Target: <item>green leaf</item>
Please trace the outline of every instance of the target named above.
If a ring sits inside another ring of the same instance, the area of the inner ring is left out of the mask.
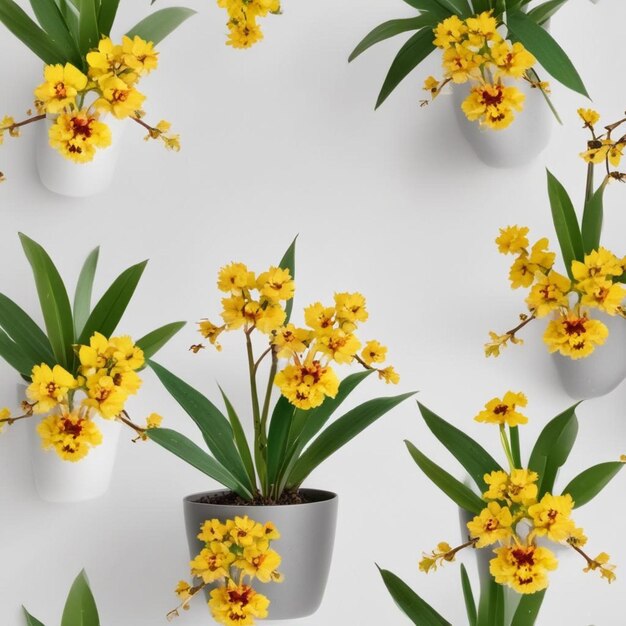
[[[578,424],[575,411],[579,403],[577,403],[550,421],[541,432],[530,456],[528,467],[539,475],[538,488],[538,500],[547,492],[552,492],[558,469],[566,462],[577,436]]]
[[[91,50],[97,48],[100,39],[100,35],[97,18],[98,13],[97,0],[80,0],[79,25],[79,34],[80,50],[83,57]]]
[[[293,487],[299,486],[315,468],[375,421],[406,399],[412,396],[415,392],[411,392],[392,397],[378,398],[367,401],[346,413],[326,428],[312,443],[297,461],[288,479],[288,486]]]
[[[79,344],[87,344],[94,333],[99,332],[108,338],[114,333],[130,302],[147,264],[146,260],[123,271],[115,280],[98,302],[89,316],[79,337]]]
[[[605,180],[585,204],[582,225],[582,236],[584,253],[587,254],[599,248],[603,221],[603,197],[604,191],[609,179]]]
[[[28,613],[28,612],[25,607],[22,606],[23,611],[25,615],[26,621],[27,626],[44,626],[44,624],[34,617]]]
[[[427,426],[435,436],[448,450],[466,470],[482,493],[485,489],[484,475],[494,471],[502,471],[501,467],[493,457],[479,444],[460,430],[453,426],[418,402],[418,407]]]
[[[431,28],[425,28],[412,35],[400,50],[392,63],[382,87],[375,108],[378,108],[387,98],[406,76],[434,51],[435,47],[433,43],[434,36]]]
[[[101,36],[109,36],[116,17],[120,0],[101,0],[98,17],[99,28]]]
[[[548,1],[534,7],[528,11],[528,16],[534,20],[540,26],[546,23],[568,0],[548,0]]]
[[[531,17],[519,10],[514,10],[507,13],[507,26],[512,36],[523,44],[536,58],[539,63],[557,80],[567,87],[587,97],[589,95],[577,71],[569,58],[552,36]]]
[[[288,446],[289,434],[296,409],[282,394],[275,405],[271,418],[267,444],[267,475],[269,484],[273,485],[277,482],[280,468],[283,466]]]
[[[428,14],[424,14],[414,18],[398,19],[391,20],[379,25],[366,35],[356,47],[350,55],[348,61],[351,62],[361,54],[372,46],[380,42],[405,32],[419,29],[426,26],[434,26],[432,16]]]
[[[72,314],[70,303],[65,286],[54,264],[44,249],[37,243],[23,234],[18,233],[27,258],[32,268],[47,333],[56,362],[71,372],[74,357],[73,353],[74,333]]]
[[[5,295],[0,293],[0,326],[17,345],[27,359],[31,361],[32,365],[45,363],[53,367],[55,360],[51,345],[47,337],[37,324],[33,321],[27,313]]]
[[[229,421],[213,403],[195,389],[154,361],[147,362],[164,386],[196,424],[200,430],[208,447],[218,461],[250,492],[254,489],[235,443],[233,431]]]
[[[75,580],[70,590],[65,606],[61,622],[61,626],[99,626],[100,622],[95,601],[91,591],[89,585],[84,569]]]
[[[469,626],[476,626],[477,622],[477,610],[469,578],[464,564],[461,564],[461,573],[462,589],[466,608],[466,612]]]
[[[31,6],[39,23],[46,33],[48,34],[59,50],[62,50],[66,60],[72,62],[74,66],[81,67],[82,61],[80,53],[67,23],[60,9],[55,0],[30,0]]]
[[[509,427],[509,432],[511,444],[511,450],[514,463],[516,468],[522,468],[521,456],[520,443],[519,433],[519,429],[516,425],[515,427]]]
[[[161,428],[153,428],[146,431],[147,435],[151,440],[218,482],[225,487],[245,499],[251,499],[252,495],[248,488],[244,485],[227,469],[193,442],[183,435],[173,430]]]
[[[63,52],[47,33],[36,24],[23,10],[23,9],[12,0],[0,0],[0,20],[6,27],[10,31],[24,44],[34,52],[44,63],[49,64],[64,63],[66,59]]]
[[[187,323],[183,321],[180,321],[167,324],[149,333],[137,341],[136,344],[144,353],[145,359],[150,359],[168,343]]]
[[[470,489],[432,461],[420,451],[409,441],[405,440],[405,444],[415,462],[432,482],[461,508],[467,511],[477,514],[485,507],[485,502]]]
[[[574,508],[578,508],[586,504],[598,495],[606,486],[621,470],[624,464],[619,462],[607,462],[599,464],[589,468],[578,475],[563,489],[563,494],[570,494],[574,501]]]
[[[534,626],[539,614],[540,609],[547,589],[544,590],[530,594],[522,595],[518,606],[511,622],[511,626]]]
[[[99,246],[89,254],[84,263],[80,272],[75,291],[73,313],[74,318],[75,336],[80,336],[91,311],[91,303],[94,279],[99,257]]]
[[[562,184],[547,170],[548,189],[553,221],[561,249],[565,265],[569,276],[573,279],[571,266],[573,260],[584,261],[584,250],[582,236],[579,228],[578,221],[571,199]]]
[[[236,412],[232,404],[221,387],[219,388],[222,395],[233,432],[235,443],[245,467],[251,484],[256,486],[256,477],[252,455],[241,421]]]
[[[504,590],[502,586],[496,583],[494,579],[490,577],[488,583],[483,583],[482,587],[477,620],[477,626],[504,626]]]
[[[288,269],[293,280],[295,280],[296,273],[295,266],[295,253],[297,236],[296,236],[284,254],[279,264],[279,268],[284,269],[282,270]],[[284,324],[288,324],[291,317],[293,306],[293,298],[286,302],[285,307],[286,316]]]
[[[392,597],[398,606],[416,626],[453,626],[448,622],[398,577],[390,571],[382,569],[377,566],[386,587]]]
[[[23,351],[4,331],[0,329],[0,357],[3,359],[21,375],[26,378],[30,377],[33,367],[36,363],[25,355]]]
[[[427,12],[432,15],[432,23],[436,24],[451,16],[452,14],[449,10],[445,9],[437,0],[403,0],[409,5],[423,13]]]
[[[160,42],[196,12],[188,8],[176,7],[172,7],[159,10],[141,21],[128,31],[127,36],[131,38],[138,36],[156,45]]]
[[[469,0],[437,0],[438,4],[443,8],[460,17],[464,19],[473,15],[474,15],[474,12],[468,1]]]

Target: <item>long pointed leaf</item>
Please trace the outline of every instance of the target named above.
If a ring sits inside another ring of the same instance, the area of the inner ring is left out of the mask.
[[[551,420],[544,428],[538,438],[530,457],[528,467],[539,474],[538,487],[539,491],[538,498],[542,497],[546,492],[552,492],[558,469],[566,462],[577,436],[578,428],[578,423],[575,411],[579,402]]]
[[[38,363],[26,356],[21,348],[14,342],[10,338],[1,328],[0,330],[0,357],[4,360],[20,374],[25,378],[29,378],[31,374],[33,366]]]
[[[248,491],[252,491],[253,487],[249,480],[248,474],[235,444],[232,428],[228,420],[214,404],[199,392],[179,378],[160,365],[153,361],[149,361],[149,365],[162,383],[169,392],[196,424],[200,430],[208,447],[215,457],[241,484],[246,486]]]
[[[57,269],[43,247],[20,232],[19,236],[27,258],[32,268],[47,333],[56,361],[66,369],[71,370],[74,358],[72,345],[75,343],[72,313],[70,303],[65,286]]]
[[[125,270],[118,276],[98,302],[89,316],[79,337],[79,344],[86,344],[94,333],[98,332],[108,337],[112,336],[127,308],[145,269],[147,261],[143,261]]]
[[[85,573],[83,570],[75,580],[70,590],[65,606],[61,622],[61,626],[99,626],[100,622],[97,607]]]
[[[78,48],[67,23],[59,7],[54,0],[30,0],[31,6],[41,26],[47,33],[58,48],[62,50],[67,60],[72,62],[77,67],[81,67],[82,62]]]
[[[252,499],[252,493],[227,469],[193,442],[183,435],[173,430],[161,428],[152,428],[145,433],[153,441],[229,489],[243,498]]]
[[[522,595],[518,606],[511,622],[511,626],[534,626],[536,622],[543,600],[545,596],[546,590],[544,590],[530,594]]]
[[[44,624],[34,617],[28,613],[28,612],[25,607],[22,607],[25,617],[27,626],[44,626]]]
[[[532,17],[519,10],[514,10],[507,13],[507,26],[512,36],[523,44],[537,59],[547,72],[564,85],[584,96],[590,97],[580,76],[569,58],[559,45],[546,30],[537,24]]]
[[[432,15],[424,14],[413,18],[395,19],[381,24],[368,33],[360,42],[349,56],[348,61],[351,62],[361,54],[372,46],[378,43],[402,33],[419,29],[426,26],[434,27]]]
[[[460,507],[465,510],[477,514],[485,507],[485,502],[463,483],[459,481],[446,471],[433,462],[420,451],[410,441],[404,441],[413,459],[427,477]]]
[[[377,566],[386,587],[392,597],[398,606],[416,626],[453,626],[446,620],[417,594],[403,581],[398,576],[387,570],[382,569]]]
[[[406,76],[434,51],[435,47],[433,43],[434,36],[431,28],[424,28],[413,35],[412,35],[400,50],[392,63],[384,82],[378,97],[375,108],[378,108],[387,98]]]
[[[187,323],[183,321],[180,321],[167,324],[149,333],[137,341],[136,345],[142,349],[145,359],[150,359],[174,337]]]
[[[138,35],[142,38],[155,44],[159,43],[175,30],[196,12],[190,9],[179,7],[170,7],[158,11],[150,15],[141,21],[128,31],[127,36],[133,38]]]
[[[26,357],[36,364],[46,363],[52,367],[55,360],[50,342],[45,334],[26,312],[4,294],[0,294],[0,326],[19,347]]]
[[[418,407],[427,426],[435,436],[450,452],[465,469],[472,478],[482,493],[487,488],[483,476],[493,471],[503,470],[497,462],[484,448],[470,437],[440,417],[418,402]]]
[[[91,311],[91,305],[93,285],[98,262],[100,249],[97,247],[89,254],[84,263],[80,272],[75,291],[73,313],[74,317],[75,335],[80,336]]]
[[[286,456],[290,430],[296,409],[285,397],[281,395],[274,408],[271,418],[267,444],[267,473],[269,485],[273,485],[277,482],[279,471],[283,464]]]
[[[101,0],[101,2],[98,17],[98,23],[101,36],[109,36],[116,17],[120,0]]]
[[[342,416],[330,425],[318,436],[297,461],[288,479],[288,486],[293,487],[298,487],[316,467],[362,431],[400,403],[415,394],[411,392],[392,397],[379,398],[368,401],[358,406]]]
[[[585,255],[599,248],[603,221],[603,196],[608,180],[607,178],[593,194],[585,205],[582,223],[582,236]]]
[[[296,276],[295,257],[297,235],[288,248],[280,261],[279,266],[282,269],[288,269],[292,278],[294,281]],[[285,307],[286,316],[284,324],[288,324],[291,317],[293,306],[293,298],[286,302]]]
[[[433,17],[434,24],[437,23],[453,15],[450,11],[442,7],[440,3],[436,0],[403,0],[409,5],[423,13],[426,12],[430,13]]]
[[[461,574],[462,588],[468,621],[469,626],[476,626],[477,622],[477,611],[473,593],[472,590],[470,581],[465,566],[461,563]]]
[[[534,7],[528,11],[528,16],[541,26],[547,22],[568,0],[548,0],[548,1]]]
[[[616,462],[607,462],[599,464],[589,468],[578,475],[563,489],[563,494],[570,494],[574,502],[574,508],[578,508],[586,504],[599,494],[614,477],[622,470],[624,463],[620,461]]]
[[[573,278],[571,266],[573,260],[584,261],[584,248],[577,217],[571,199],[562,184],[547,170],[548,189],[553,221],[562,252],[564,262],[569,276]]]
[[[80,0],[79,25],[79,36],[80,50],[83,57],[92,49],[97,48],[100,38],[100,34],[98,26],[98,15],[97,0]]]

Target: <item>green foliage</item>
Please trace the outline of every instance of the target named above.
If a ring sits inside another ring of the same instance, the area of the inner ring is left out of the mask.
[[[129,304],[145,267],[145,262],[131,267],[116,279],[93,309],[90,305],[99,249],[92,251],[85,262],[78,280],[72,309],[66,287],[53,261],[41,245],[21,233],[20,237],[25,254],[31,265],[45,328],[45,333],[30,316],[7,296],[0,293],[0,356],[23,377],[29,379],[33,366],[44,363],[52,367],[57,363],[75,376],[78,368],[74,347],[76,343],[87,343],[94,332],[99,332],[108,337],[115,331]],[[161,348],[184,326],[184,322],[176,322],[164,326],[148,334],[136,343],[145,351],[146,358],[150,358]]]

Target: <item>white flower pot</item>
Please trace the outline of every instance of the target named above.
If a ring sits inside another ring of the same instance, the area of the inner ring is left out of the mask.
[[[455,114],[461,134],[474,151],[480,160],[492,167],[503,168],[518,167],[532,162],[547,146],[550,140],[554,117],[540,89],[533,88],[525,81],[516,81],[512,83],[509,79],[508,84],[515,84],[526,96],[523,111],[515,113],[515,120],[505,129],[495,130],[482,126],[477,122],[472,122],[467,119],[461,108],[461,104],[469,94],[470,84],[453,85],[452,89]]]
[[[60,195],[71,197],[88,197],[101,193],[109,187],[113,180],[121,148],[123,133],[130,120],[119,120],[108,114],[100,119],[111,128],[112,142],[108,148],[97,150],[93,160],[85,164],[75,163],[65,158],[56,150],[50,146],[48,133],[51,126],[54,122],[53,116],[49,116],[46,120],[37,124],[36,153],[36,160],[37,168],[41,182],[49,190]]]
[[[605,324],[609,330],[609,335],[604,344],[597,347],[591,355],[585,358],[574,360],[557,353],[553,354],[553,360],[563,387],[567,394],[574,399],[581,400],[597,397],[607,394],[616,388],[626,377],[626,320],[618,316],[611,316],[595,311],[591,315]]]

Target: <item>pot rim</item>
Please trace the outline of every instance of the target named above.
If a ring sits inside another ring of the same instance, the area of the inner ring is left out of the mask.
[[[202,502],[198,502],[197,498],[210,494],[231,493],[233,490],[225,489],[217,489],[199,492],[189,495],[183,498],[183,504],[191,504],[204,507],[213,507],[239,509],[251,508],[258,509],[285,509],[295,507],[305,507],[312,506],[334,502],[338,501],[338,494],[330,491],[313,488],[301,488],[299,491],[310,493],[319,499],[309,502],[286,504],[260,505],[251,503],[247,504],[218,504]]]

